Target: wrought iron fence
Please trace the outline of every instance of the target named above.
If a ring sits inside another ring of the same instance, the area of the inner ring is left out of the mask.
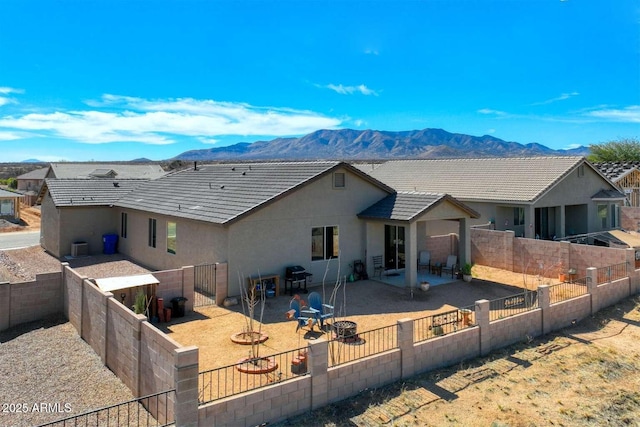
[[[510,296],[497,299],[490,301],[490,321],[496,320],[511,316],[538,308],[538,298],[537,291],[524,291],[526,292],[515,294]]]
[[[398,328],[396,324],[362,332],[360,332],[341,337],[339,336],[333,339],[328,342],[329,350],[329,367],[336,366],[362,358],[398,348],[397,330]]]
[[[414,320],[414,342],[420,342],[461,330],[475,325],[475,304],[457,309],[431,315]]]
[[[552,304],[587,294],[587,278],[581,278],[549,286],[550,302]]]
[[[598,268],[597,271],[597,284],[609,283],[609,282],[627,277],[627,263],[626,262]]]
[[[38,426],[39,427],[74,427],[78,426],[89,427],[118,426],[160,427],[173,425],[175,421],[174,416],[175,390],[169,390],[106,407]]]
[[[231,365],[200,372],[198,377],[199,397],[199,403],[202,404],[259,388],[307,374],[308,370],[307,365],[308,347],[301,348],[267,356],[255,357],[248,357],[244,360]]]
[[[194,266],[194,289],[195,293],[194,300],[194,307],[199,307],[213,305],[215,304],[216,280],[216,264],[208,264],[204,265],[200,265]]]

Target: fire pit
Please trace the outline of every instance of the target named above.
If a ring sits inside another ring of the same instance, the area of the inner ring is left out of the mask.
[[[333,325],[334,332],[337,339],[344,341],[358,341],[357,326],[356,322],[344,320],[340,321],[336,321]]]

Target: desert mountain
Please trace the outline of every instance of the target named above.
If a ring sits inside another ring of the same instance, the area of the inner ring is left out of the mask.
[[[178,155],[175,159],[194,161],[201,161],[235,159],[284,159],[289,160],[302,159],[386,159],[395,158],[514,157],[561,155],[587,155],[590,151],[585,147],[569,150],[554,150],[537,143],[522,144],[515,142],[509,142],[487,135],[478,137],[464,134],[451,133],[441,129],[429,129],[395,132],[387,131],[342,129],[340,130],[320,130],[298,138],[277,138],[270,141],[244,142],[217,148],[188,151]]]

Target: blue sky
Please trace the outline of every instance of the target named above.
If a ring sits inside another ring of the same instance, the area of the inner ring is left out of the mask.
[[[396,130],[435,128],[478,136],[488,134],[509,141],[541,143],[556,149],[640,136],[640,4],[635,0],[520,0],[270,1],[194,1],[96,0],[54,1],[2,0],[0,10],[0,163],[36,158],[45,161],[131,160],[135,158],[168,159],[184,151],[304,134],[320,129],[337,128]]]

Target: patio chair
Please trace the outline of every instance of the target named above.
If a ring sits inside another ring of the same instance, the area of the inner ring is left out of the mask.
[[[329,304],[324,304],[321,297],[319,293],[315,292],[311,292],[308,297],[309,305],[312,309],[317,311],[316,317],[319,321],[321,330],[324,330],[324,319],[334,319],[334,306]]]
[[[317,311],[309,307],[303,306],[301,307],[299,300],[294,298],[290,302],[290,309],[287,313],[287,317],[290,318],[295,319],[297,325],[296,328],[296,333],[301,328],[308,327],[309,331],[313,331],[314,326],[317,322]]]
[[[446,264],[442,266],[442,271],[451,271],[451,277],[454,278],[454,276],[457,271],[457,256],[455,255],[448,255]]]
[[[429,251],[420,251],[419,253],[418,266],[418,270],[420,270],[427,267],[427,271],[430,271],[431,265],[431,256]]]
[[[372,256],[373,268],[373,276],[374,278],[377,274],[380,279],[384,270],[383,259],[382,255],[378,255],[376,256]]]

